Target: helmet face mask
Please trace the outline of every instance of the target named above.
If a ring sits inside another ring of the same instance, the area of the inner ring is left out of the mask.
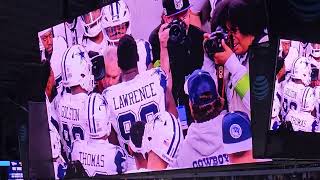
[[[93,91],[94,85],[94,77],[92,74],[92,64],[87,52],[86,51],[81,45],[74,45],[67,49],[63,57],[63,59],[61,63],[62,73],[62,80],[63,86],[67,87],[71,87],[79,85],[84,89],[89,92]]]
[[[126,34],[128,26],[129,26],[129,22],[125,22],[119,25],[114,26],[105,28],[106,33],[110,40],[118,40]]]
[[[102,30],[101,22],[102,16],[102,14],[99,8],[98,10],[94,11],[91,12],[85,15],[81,16],[82,22],[84,28],[84,32],[86,36],[91,37],[96,37]]]
[[[102,27],[106,32],[106,37],[109,42],[118,42],[121,37],[125,34],[131,35],[130,14],[128,7],[125,3],[124,1],[120,0],[118,1],[113,3],[107,6],[103,7],[102,12],[103,17],[102,18]]]

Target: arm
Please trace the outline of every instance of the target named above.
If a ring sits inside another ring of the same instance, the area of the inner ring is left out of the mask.
[[[163,28],[167,26],[167,24],[163,24],[160,28],[159,32],[160,46],[160,66],[161,68],[165,73],[167,77],[167,83],[165,91],[166,106],[166,110],[171,113],[176,117],[178,117],[178,112],[177,114],[176,106],[172,93],[172,76],[170,67],[168,51],[167,47],[167,43],[169,36],[169,29],[165,29]]]
[[[228,59],[225,64],[225,66],[229,71],[231,74],[231,79],[233,87],[236,92],[240,97],[242,101],[246,108],[250,110],[250,87],[249,74],[247,68],[241,64],[235,54],[232,54]]]
[[[231,74],[231,79],[233,87],[236,92],[240,97],[245,107],[249,110],[250,110],[250,89],[249,74],[247,68],[241,64],[239,60],[230,48],[226,45],[224,40],[222,40],[222,45],[225,51],[214,54],[214,59],[216,64],[220,64],[225,66],[229,71]]]

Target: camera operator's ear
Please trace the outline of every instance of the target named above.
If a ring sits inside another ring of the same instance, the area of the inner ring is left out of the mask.
[[[173,19],[170,17],[163,15],[162,18],[165,24],[166,23],[170,23]]]

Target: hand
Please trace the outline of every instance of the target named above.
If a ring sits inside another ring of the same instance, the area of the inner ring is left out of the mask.
[[[203,34],[204,40],[204,41],[210,38],[210,33],[205,33]]]
[[[168,26],[168,23],[164,23],[166,24],[162,24],[160,27],[158,35],[159,36],[160,46],[162,48],[167,48],[167,45],[169,37],[169,28],[166,29],[164,28]]]
[[[214,59],[215,63],[220,65],[224,65],[229,57],[233,54],[233,52],[230,47],[228,47],[225,43],[224,39],[222,39],[222,45],[224,49],[224,51],[223,52],[215,53],[214,55]]]

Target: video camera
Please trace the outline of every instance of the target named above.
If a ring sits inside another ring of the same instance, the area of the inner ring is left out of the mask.
[[[225,31],[224,30],[222,27],[218,26],[215,31],[211,33],[209,39],[206,39],[204,42],[204,49],[206,53],[207,53],[209,57],[211,57],[216,53],[225,51],[224,50],[224,48],[222,46],[222,39],[224,39],[227,45],[231,48],[233,48],[233,38],[228,36],[227,32]]]
[[[182,44],[184,40],[187,35],[186,31],[187,27],[185,23],[182,21],[178,19],[176,20],[174,20],[171,22],[169,24],[165,29],[170,29],[169,32],[169,40],[174,44]]]

